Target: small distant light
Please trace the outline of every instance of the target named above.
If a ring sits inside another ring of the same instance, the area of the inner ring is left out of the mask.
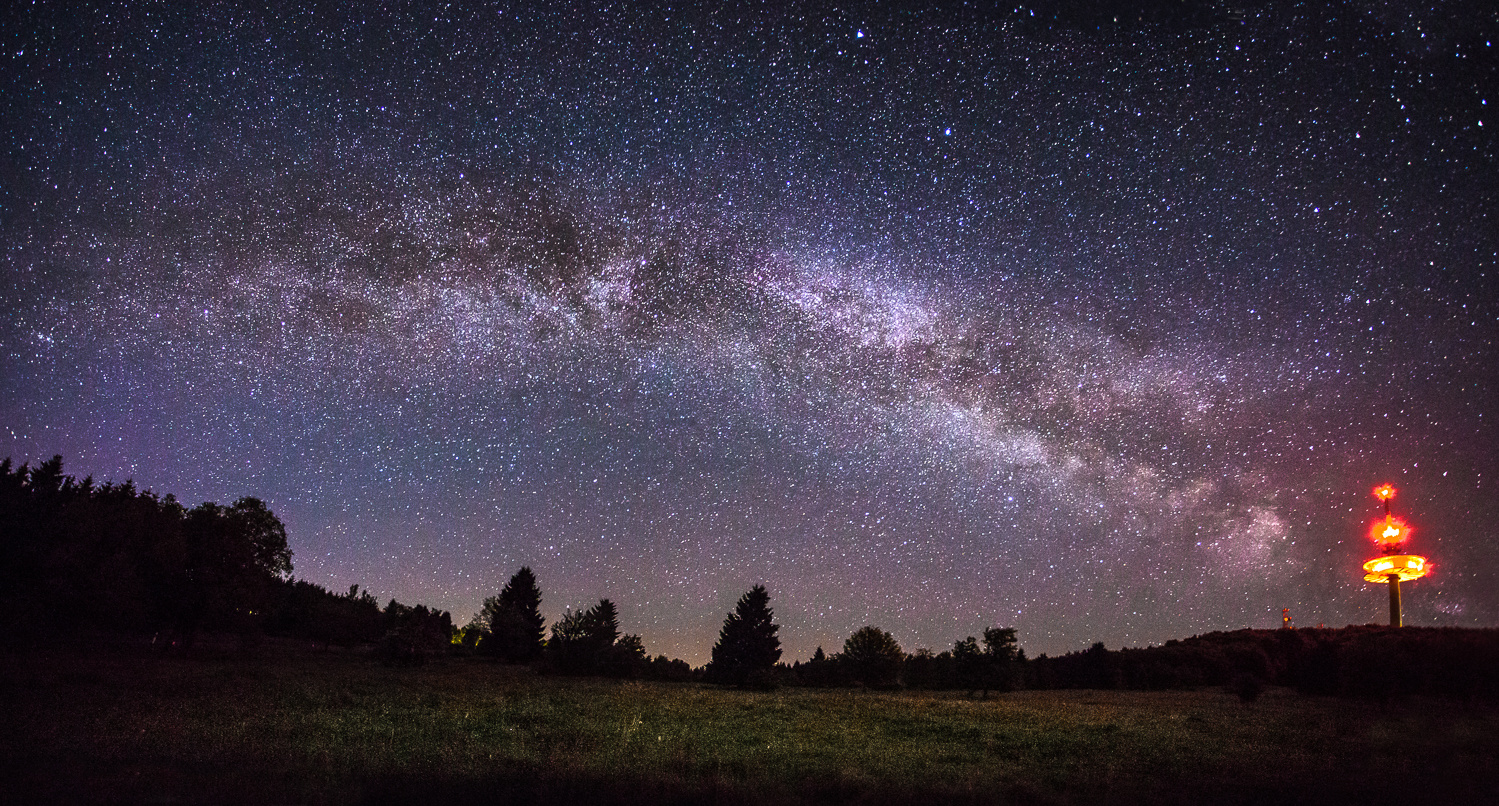
[[[856,33],[856,38],[864,38],[865,34],[862,30],[857,30]]]

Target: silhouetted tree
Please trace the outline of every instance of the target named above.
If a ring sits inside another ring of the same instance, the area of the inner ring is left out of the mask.
[[[693,680],[693,671],[691,666],[686,662],[679,659],[670,659],[663,655],[658,655],[649,662],[645,669],[644,675],[649,679],[673,682],[687,682]]]
[[[991,628],[984,631],[984,657],[983,672],[980,683],[985,699],[990,690],[1011,691],[1017,687],[1020,672],[1019,667],[1020,652],[1014,628]]]
[[[706,670],[707,679],[713,682],[743,686],[752,683],[764,686],[782,655],[767,591],[762,585],[756,585],[739,599],[733,612],[727,615]]]
[[[617,609],[609,599],[601,599],[595,606],[585,611],[570,612],[553,624],[551,637],[546,646],[546,659],[553,670],[566,674],[590,674],[599,673],[609,668],[612,652],[619,637]]]
[[[952,652],[946,651],[936,655],[929,649],[922,648],[906,657],[903,679],[908,687],[927,689],[947,689],[956,686],[955,665]]]
[[[433,655],[447,650],[451,644],[451,638],[455,630],[448,612],[431,609],[424,605],[408,606],[391,599],[384,612],[387,625],[387,631],[378,648],[378,656],[389,663],[408,665],[420,665]]]
[[[243,497],[228,508],[208,501],[188,512],[185,525],[186,560],[177,607],[177,628],[190,639],[206,622],[245,633],[257,630],[267,608],[272,585],[291,571],[291,555],[284,526],[258,498]]]
[[[238,540],[248,551],[247,571],[270,577],[283,578],[292,571],[292,555],[284,526],[259,498],[242,497],[229,508],[229,515],[236,528]]]
[[[901,682],[900,676],[905,655],[897,642],[889,633],[872,626],[866,626],[853,633],[846,641],[838,660],[851,679],[870,687],[885,688],[898,687]]]
[[[552,670],[566,674],[580,674],[588,672],[588,656],[586,611],[568,611],[559,619],[552,623],[550,637],[545,646],[545,657],[549,666]]]
[[[539,658],[543,647],[544,619],[540,612],[542,597],[533,572],[527,567],[522,567],[512,577],[498,596],[486,599],[479,617],[486,632],[479,644],[480,651],[511,663],[529,663]]]
[[[799,662],[793,664],[791,671],[792,677],[798,684],[813,687],[826,687],[840,684],[839,674],[836,661],[826,655],[822,647],[818,646],[809,660],[805,663]]]
[[[1099,689],[1111,689],[1120,687],[1120,677],[1117,653],[1110,653],[1102,642],[1095,642],[1083,655],[1084,678],[1088,681],[1087,687]]]
[[[645,673],[648,663],[646,652],[641,637],[633,634],[622,635],[606,652],[604,662],[600,671],[606,676],[632,679],[640,677]]]
[[[585,627],[587,639],[596,653],[601,653],[614,645],[620,636],[617,608],[608,598],[601,600],[585,614]]]
[[[976,639],[970,636],[955,643],[952,652],[956,675],[956,682],[959,687],[968,689],[970,693],[979,689],[983,684],[985,659]]]
[[[1023,656],[1016,644],[1016,631],[1012,628],[991,628],[984,631],[983,647],[971,636],[955,643],[952,653],[956,669],[956,684],[972,692],[981,691],[986,699],[990,690],[1008,691],[1018,687],[1020,679],[1020,661]]]

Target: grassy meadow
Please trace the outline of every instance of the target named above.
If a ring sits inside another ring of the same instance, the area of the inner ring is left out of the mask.
[[[1305,696],[1273,688],[1252,704],[1218,689],[1183,692],[1027,691],[975,699],[959,693],[789,689],[749,693],[700,685],[551,678],[471,659],[452,658],[409,669],[385,667],[356,652],[302,652],[269,646],[251,654],[200,652],[193,657],[160,657],[136,647],[99,651],[45,650],[0,656],[0,802],[377,803],[1072,803],[1499,802],[1499,714],[1493,707],[1436,701],[1377,703]]]

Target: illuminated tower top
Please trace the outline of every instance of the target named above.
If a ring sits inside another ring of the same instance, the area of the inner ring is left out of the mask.
[[[1374,488],[1374,494],[1384,505],[1384,519],[1371,524],[1370,537],[1380,548],[1383,554],[1362,564],[1366,581],[1390,585],[1390,625],[1397,627],[1403,624],[1400,602],[1400,582],[1414,580],[1425,576],[1431,571],[1426,557],[1401,553],[1412,530],[1405,522],[1391,514],[1389,501],[1395,496],[1395,488],[1387,483]]]

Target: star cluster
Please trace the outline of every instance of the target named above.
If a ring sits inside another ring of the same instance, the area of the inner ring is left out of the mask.
[[[1407,591],[1407,623],[1493,625],[1499,616],[1499,560],[1493,558],[1499,347],[1493,87],[1499,86],[1493,10],[1139,4],[1126,13],[1031,9],[898,11],[878,6],[813,15],[735,4],[699,10],[496,3],[387,12],[352,4],[176,7],[24,5],[3,13],[0,232],[0,454],[30,461],[62,453],[69,469],[203,501],[261,496],[287,524],[299,577],[452,610],[460,623],[521,564],[536,569],[549,618],[607,595],[650,650],[702,663],[732,601],[756,582],[769,586],[789,659],[875,623],[908,648],[944,648],[991,625],[1015,626],[1030,652],[1151,643],[1215,629],[1276,625],[1283,606],[1302,624],[1379,621],[1383,599],[1360,578],[1374,483],[1391,480],[1436,573]]]

